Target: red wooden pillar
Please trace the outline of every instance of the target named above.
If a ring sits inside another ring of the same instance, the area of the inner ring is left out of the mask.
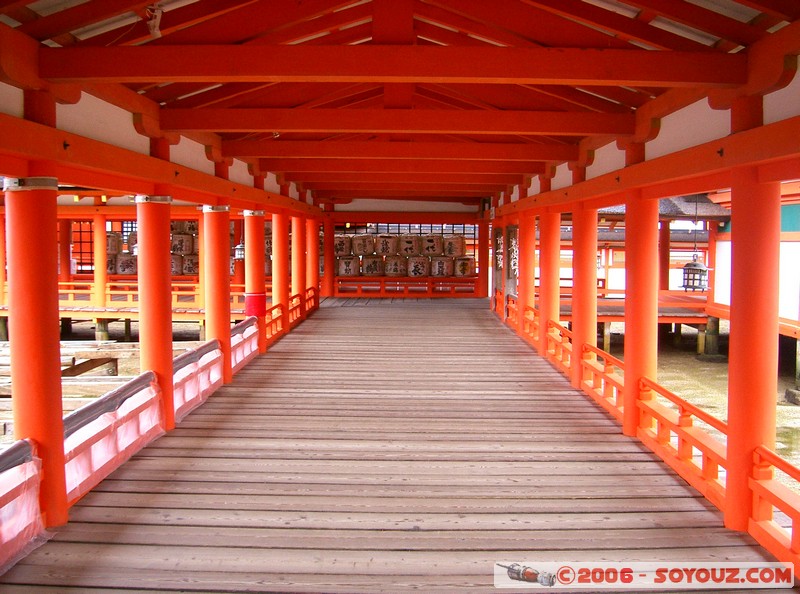
[[[265,272],[265,238],[264,211],[244,210],[245,276],[245,315],[254,316],[258,319],[258,338],[259,352],[263,353],[267,351],[266,334],[266,311]]]
[[[272,216],[272,237],[273,241],[272,248],[272,305],[283,305],[283,312],[288,316],[290,290],[289,285],[289,256],[288,252],[289,244],[287,215],[275,212]]]
[[[207,205],[203,206],[204,232],[203,246],[205,255],[204,263],[206,272],[205,276],[206,340],[219,339],[223,356],[223,380],[226,384],[232,381],[231,346],[230,261],[230,227],[229,206],[225,205],[216,206]]]
[[[658,199],[644,200],[636,191],[626,201],[626,219],[625,260],[626,276],[624,359],[625,363],[623,434],[635,437],[639,423],[639,382],[642,377],[657,380],[659,260],[658,255]]]
[[[336,262],[334,246],[335,224],[330,214],[323,219],[323,256],[324,260],[323,267],[323,276],[321,294],[322,297],[333,297],[335,293],[335,286]]]
[[[292,236],[291,240],[292,244],[292,272],[291,279],[292,287],[291,291],[292,295],[301,295],[301,311],[303,311],[304,301],[303,297],[306,289],[306,221],[305,217],[299,216],[292,216]]]
[[[540,241],[540,269],[539,310],[540,316],[538,352],[544,356],[547,351],[547,325],[550,320],[559,321],[560,311],[560,213],[550,213],[546,212],[539,215]]]
[[[571,382],[574,387],[581,389],[583,375],[581,365],[583,344],[596,346],[597,336],[597,209],[579,207],[573,213],[573,279],[572,302],[572,342],[573,348],[571,366]]]
[[[309,217],[306,221],[306,287],[319,289],[319,221]]]
[[[0,304],[5,305],[7,302],[7,298],[5,286],[7,278],[6,277],[6,222],[5,217],[0,217]],[[3,336],[2,339],[7,340],[7,336]],[[3,332],[6,331],[3,325]]]
[[[106,217],[103,215],[94,215],[92,220],[93,238],[93,304],[95,307],[104,308],[106,304],[106,291],[108,282]]]
[[[42,463],[42,478],[40,501],[46,527],[65,524],[68,519],[66,492],[60,361],[57,262],[57,179],[43,176],[23,179],[5,178],[4,185],[7,229],[9,329],[11,381],[15,439],[31,438],[36,444]],[[52,169],[32,162],[29,170],[38,175]]]
[[[477,257],[478,271],[476,292],[478,297],[485,298],[489,295],[489,271],[492,265],[490,261],[490,233],[488,221],[480,221],[478,224],[478,252]]]
[[[730,339],[729,348],[728,425],[726,498],[724,516],[726,527],[746,531],[753,510],[749,479],[753,473],[753,450],[761,444],[774,449],[775,438],[779,323],[778,312],[780,245],[780,184],[776,182],[761,183],[756,167],[734,169],[732,178],[731,213],[732,261]],[[746,97],[733,102],[731,130],[735,133],[761,124],[763,120],[762,101],[760,97]]]
[[[525,322],[525,307],[533,307],[535,298],[535,261],[536,239],[536,216],[526,213],[522,213],[519,220],[518,237],[518,268],[519,272],[518,281],[518,299],[517,308],[518,324],[517,331],[520,336],[527,338],[524,332]]]
[[[63,282],[67,282],[71,280],[71,254],[72,232],[72,220],[68,219],[59,219],[58,224],[59,254],[59,281]]]
[[[670,262],[670,246],[671,241],[670,232],[670,221],[665,219],[660,222],[658,245],[659,251],[659,286],[660,290],[669,290]]]
[[[170,212],[171,196],[136,196],[136,205],[138,241],[138,282],[140,317],[140,365],[142,370],[150,370],[154,372],[161,390],[165,429],[172,430],[175,426],[173,387],[172,310],[171,303]]]

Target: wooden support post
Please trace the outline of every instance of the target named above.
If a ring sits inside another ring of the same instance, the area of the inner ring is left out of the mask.
[[[132,336],[131,319],[127,317],[124,321],[124,342],[132,342]]]
[[[43,175],[53,169],[46,164],[31,163],[29,171],[36,176],[25,179],[4,178],[8,260],[8,297],[10,325],[10,367],[15,439],[30,438],[37,444],[37,455],[42,459],[42,480],[40,494],[40,504],[46,526],[50,527],[65,524],[69,518],[66,492],[60,356],[57,261],[57,179]]]
[[[489,271],[491,267],[490,256],[490,247],[489,224],[486,220],[478,222],[478,250],[477,259],[478,271],[476,292],[478,297],[485,298],[489,295]]]
[[[230,253],[230,228],[229,207],[225,205],[216,206],[205,205],[203,209],[204,227],[205,277],[206,331],[208,340],[219,339],[223,358],[223,383],[230,383],[232,379],[231,354]]]
[[[525,316],[526,307],[533,307],[535,298],[535,259],[536,239],[535,216],[525,213],[520,216],[518,235],[518,246],[519,252],[518,261],[519,275],[518,279],[517,332],[520,336],[524,336]]]
[[[290,291],[289,284],[289,256],[288,252],[289,244],[287,215],[275,212],[272,216],[273,257],[272,270],[272,305],[283,305],[285,315],[288,315]],[[283,327],[288,329],[288,321]]]
[[[598,237],[597,218],[597,209],[580,209],[573,210],[573,279],[572,302],[572,343],[571,382],[574,387],[580,389],[582,385],[583,375],[581,365],[583,344],[595,347],[597,343],[597,241]]]
[[[140,322],[139,326],[140,366],[143,371],[150,370],[154,372],[161,391],[162,408],[166,431],[175,428],[173,390],[172,308],[171,304],[170,207],[172,200],[170,196],[140,196],[136,197],[136,207],[138,242],[138,267]]]
[[[109,324],[109,320],[105,318],[95,318],[95,341],[110,341]]]
[[[103,215],[95,215],[92,220],[93,240],[93,296],[92,303],[94,307],[105,308],[106,304],[106,296],[108,280],[106,227],[106,217]]]
[[[707,320],[705,335],[705,342],[703,354],[713,356],[719,355],[719,318],[711,316],[709,316]]]
[[[66,317],[60,317],[60,338],[69,338],[72,333],[72,318]]]
[[[761,183],[756,168],[733,170],[732,189],[732,268],[731,291],[731,330],[729,348],[728,435],[728,467],[725,511],[725,526],[737,530],[746,530],[752,510],[752,494],[748,483],[752,470],[754,449],[762,444],[773,449],[775,441],[778,352],[778,314],[780,239],[780,186],[778,182]]]
[[[292,268],[291,281],[292,285],[291,292],[292,295],[304,295],[306,287],[306,221],[304,217],[296,216],[291,216],[292,226]],[[304,306],[306,302],[301,297],[301,317],[305,316]]]
[[[612,335],[611,330],[611,322],[607,321],[602,323],[603,343],[603,351],[610,353],[611,347],[611,339]]]
[[[306,221],[306,288],[319,288],[319,258],[320,248],[319,221],[309,217]]]
[[[539,293],[540,297],[539,308],[540,316],[538,352],[544,356],[547,351],[547,328],[549,320],[558,321],[560,316],[560,213],[543,213],[539,215],[540,235],[540,284]]]
[[[324,260],[323,267],[323,279],[321,293],[321,297],[333,297],[335,293],[335,287],[336,261],[334,247],[335,243],[334,239],[335,231],[335,226],[332,218],[329,214],[323,221],[323,256]]]
[[[265,212],[258,210],[244,210],[245,279],[245,315],[254,316],[258,319],[258,342],[259,352],[264,353],[267,349],[267,328],[266,324],[267,298],[265,288]]]
[[[659,290],[669,290],[670,266],[670,244],[671,240],[670,233],[670,220],[662,220],[660,223],[658,244],[659,254]]]
[[[643,200],[637,192],[626,201],[626,237],[625,241],[626,261],[626,279],[624,357],[625,365],[623,434],[635,437],[639,423],[639,382],[642,377],[657,380],[658,310],[659,271],[658,262],[658,200]]]

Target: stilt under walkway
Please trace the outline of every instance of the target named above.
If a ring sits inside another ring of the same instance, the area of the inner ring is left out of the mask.
[[[92,591],[299,592],[491,591],[495,561],[754,561],[773,560],[748,536],[723,529],[721,514],[642,446],[620,434],[620,427],[494,317],[484,300],[399,302],[328,300],[319,311],[244,370],[174,430],[132,459],[71,510],[71,523],[0,579],[0,590],[7,593]]]

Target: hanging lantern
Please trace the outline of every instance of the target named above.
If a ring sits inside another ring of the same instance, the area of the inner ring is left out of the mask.
[[[702,263],[698,261],[698,255],[696,252],[693,256],[693,261],[686,264],[683,268],[683,287],[685,291],[691,290],[694,291],[705,291],[708,287],[708,268]]]
[[[234,248],[234,260],[245,260],[245,247],[243,243],[239,243]]]

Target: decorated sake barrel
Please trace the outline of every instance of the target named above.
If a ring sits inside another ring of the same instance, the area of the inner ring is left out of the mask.
[[[235,267],[236,269],[235,262],[236,262],[235,258],[231,257],[229,259],[229,266],[230,276],[234,276],[235,274]]]
[[[398,238],[396,235],[384,234],[378,234],[375,239],[375,253],[382,256],[395,255],[398,253]]]
[[[398,250],[401,255],[410,256],[421,255],[422,251],[422,236],[411,234],[405,234],[399,236],[399,245]]]
[[[272,252],[273,244],[272,236],[271,235],[267,235],[266,237],[265,235],[265,255],[267,256],[271,256]]]
[[[384,261],[383,256],[375,255],[366,255],[362,257],[361,267],[362,265],[362,274],[365,276],[384,276]]]
[[[121,234],[116,232],[108,232],[106,238],[106,254],[117,254],[121,252],[123,244]]]
[[[177,254],[171,254],[171,274],[174,276],[183,274],[183,264],[184,256]]]
[[[116,274],[117,268],[117,254],[107,254],[107,274]]]
[[[170,250],[173,254],[184,255],[192,254],[194,247],[194,240],[192,234],[180,233],[172,233],[171,246]]]
[[[460,235],[449,235],[444,237],[444,245],[443,254],[447,256],[458,257],[464,256],[466,252],[466,241],[464,237]]]
[[[389,255],[385,257],[384,269],[386,276],[399,277],[407,276],[408,272],[408,261],[406,257],[401,255]]]
[[[185,229],[186,221],[178,220],[172,220],[170,223],[171,233],[183,233]]]
[[[196,255],[199,254],[200,246],[201,241],[200,236],[196,234],[192,236],[192,254]]]
[[[443,253],[443,243],[444,239],[442,235],[432,234],[422,236],[422,254],[429,256],[441,256]]]
[[[182,274],[187,275],[199,275],[199,259],[198,255],[194,254],[183,256],[182,267]]]
[[[137,274],[137,261],[136,256],[126,253],[117,254],[116,263],[116,274],[133,275]]]
[[[272,276],[272,263],[271,259],[268,257],[266,258],[265,259],[265,276],[270,277]]]
[[[408,259],[408,277],[424,277],[429,275],[430,261],[427,256],[410,256]]]
[[[374,251],[374,239],[372,235],[366,234],[354,235],[351,241],[352,254],[358,256],[371,255]]]
[[[341,256],[338,261],[338,276],[360,276],[360,260],[358,256]]]
[[[194,235],[199,233],[199,220],[189,220],[185,222],[183,232]]]
[[[334,238],[334,252],[337,257],[347,256],[351,254],[351,237],[346,235],[336,235]]]
[[[475,261],[473,256],[462,256],[455,258],[455,276],[459,277],[470,276],[475,273]]]
[[[447,256],[432,256],[431,259],[430,272],[430,276],[435,277],[446,277],[453,276],[454,272],[454,258]]]
[[[133,253],[133,246],[136,246],[138,243],[138,232],[130,232],[127,236],[127,251]]]

